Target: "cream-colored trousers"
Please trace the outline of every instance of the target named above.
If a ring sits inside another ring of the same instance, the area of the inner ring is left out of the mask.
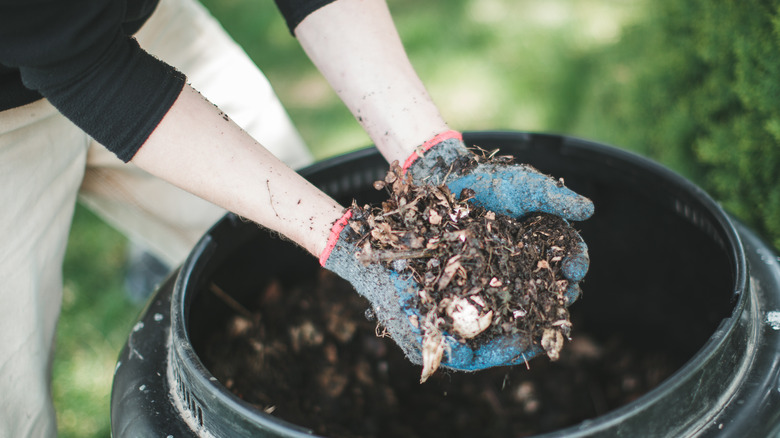
[[[0,112],[0,437],[56,437],[56,421],[50,393],[50,369],[55,328],[61,306],[62,282],[61,267],[75,203],[79,199],[132,239],[143,243],[164,261],[176,266],[184,259],[196,241],[225,211],[120,161],[62,116],[45,99],[25,106]],[[162,0],[157,10],[136,36],[143,48],[187,74],[190,83],[281,159],[295,169],[311,162],[311,157],[264,76],[205,9],[193,0]]]

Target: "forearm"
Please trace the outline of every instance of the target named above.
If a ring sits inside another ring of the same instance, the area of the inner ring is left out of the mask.
[[[286,236],[316,256],[320,255],[326,243],[332,225],[343,213],[344,208],[277,159],[233,122],[223,113],[187,85],[172,107],[132,160],[138,166],[194,194]]]
[[[402,45],[385,2],[374,0],[339,0],[314,12],[301,22],[295,30],[296,37],[312,61],[322,73],[359,122],[388,161],[398,160],[402,162],[420,145],[434,136],[449,129],[413,68]]]

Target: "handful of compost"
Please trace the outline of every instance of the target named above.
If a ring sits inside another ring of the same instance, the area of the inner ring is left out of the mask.
[[[524,363],[543,352],[555,361],[572,329],[567,308],[580,294],[579,282],[587,269],[587,248],[577,232],[563,219],[556,215],[536,212],[517,217],[497,213],[475,202],[476,191],[464,187],[454,194],[448,184],[416,183],[414,175],[394,163],[384,181],[375,182],[375,188],[388,191],[389,198],[379,206],[352,206],[334,227],[335,242],[331,252],[322,261],[324,266],[351,281],[359,293],[369,299],[381,325],[412,361],[423,365],[422,383],[441,365],[458,370],[477,370],[494,366]],[[464,173],[478,165],[476,157],[473,163],[463,162],[459,164]],[[523,166],[536,177],[539,173]],[[563,185],[544,176],[557,186]]]

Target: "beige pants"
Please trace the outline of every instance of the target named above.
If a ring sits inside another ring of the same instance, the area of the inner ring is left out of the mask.
[[[134,166],[122,163],[57,112],[47,101],[42,100],[22,107],[0,112],[0,437],[48,437],[57,435],[50,388],[50,368],[55,327],[60,310],[62,287],[61,267],[73,212],[77,197],[130,237],[147,245],[162,259],[172,265],[180,263],[200,237],[225,211],[152,177]],[[311,157],[264,76],[207,12],[193,0],[162,0],[156,11],[137,36],[142,47],[186,73],[193,86],[228,113],[234,120],[291,167],[297,168],[310,163]]]

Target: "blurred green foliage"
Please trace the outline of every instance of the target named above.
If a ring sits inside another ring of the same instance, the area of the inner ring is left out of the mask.
[[[640,23],[625,30],[620,43],[590,55],[581,62],[586,66],[577,80],[583,87],[585,96],[575,112],[558,113],[556,120],[562,130],[624,146],[656,159],[693,179],[731,212],[780,248],[780,99],[780,1],[686,1],[662,0],[653,3]]]
[[[388,3],[407,52],[415,68],[450,125],[460,130],[512,129],[519,130],[547,130],[551,110],[556,107],[569,108],[578,100],[579,86],[561,87],[560,74],[578,77],[583,55],[616,42],[623,25],[641,14],[643,1],[609,0],[547,0],[542,2],[527,0],[393,0]],[[369,139],[326,82],[312,65],[288,30],[272,2],[251,2],[247,0],[202,0],[208,8],[265,73],[316,157],[325,158],[368,145]]]
[[[58,422],[59,436],[63,438],[108,437],[110,433],[109,416],[111,382],[119,352],[140,310],[140,305],[130,301],[124,291],[123,279],[127,240],[120,234],[84,207],[79,206],[75,213],[63,268],[64,281],[62,311],[57,332],[52,388]]]

